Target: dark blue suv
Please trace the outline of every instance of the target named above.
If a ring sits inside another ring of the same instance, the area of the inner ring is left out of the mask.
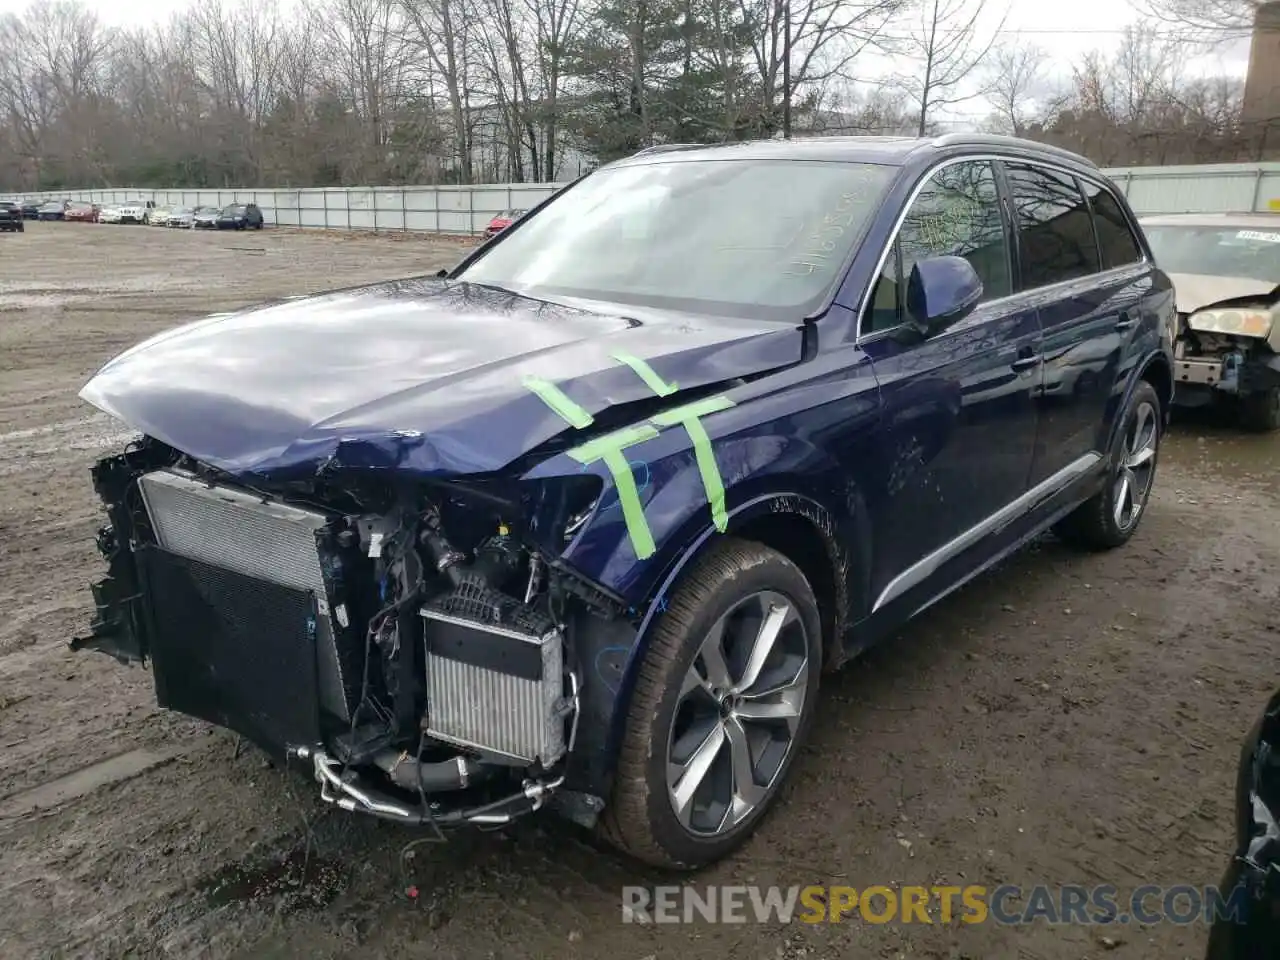
[[[1116,188],[1086,159],[1040,145],[995,137],[952,136],[931,140],[858,138],[651,149],[574,182],[445,273],[287,300],[165,331],[105,365],[80,395],[144,435],[92,471],[110,521],[97,538],[110,574],[93,587],[97,618],[74,646],[152,663],[159,704],[237,730],[276,756],[306,765],[330,803],[425,828],[503,823],[547,804],[651,863],[690,868],[725,855],[745,838],[771,804],[813,717],[819,679],[1044,530],[1089,549],[1116,548],[1135,533],[1150,493],[1171,396],[1172,291]]]

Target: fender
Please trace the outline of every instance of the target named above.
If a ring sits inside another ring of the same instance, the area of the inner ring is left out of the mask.
[[[861,606],[858,597],[865,598],[869,588],[866,582],[869,565],[858,560],[869,546],[870,540],[862,509],[841,520],[828,506],[806,494],[776,489],[772,492],[752,496],[729,509],[728,535],[766,514],[789,514],[807,520],[821,536],[835,572],[836,603],[833,636],[826,639],[825,652],[830,667],[839,666],[843,658],[844,636],[850,626],[851,612]],[[610,760],[609,778],[625,729],[625,725],[640,666],[648,649],[658,614],[665,608],[662,600],[675,585],[688,566],[708,548],[720,531],[711,524],[704,524],[684,546],[653,592],[621,669],[621,681],[616,691],[605,751]]]
[[[1163,365],[1163,373],[1169,393],[1163,397],[1162,428],[1167,427],[1171,417],[1173,391],[1175,387],[1172,375],[1172,368],[1165,350],[1159,347],[1147,353],[1139,363],[1135,364],[1119,400],[1116,411],[1124,410],[1130,400],[1138,382],[1147,378],[1146,373],[1157,365]],[[1123,428],[1122,418],[1114,414],[1107,438],[1107,443],[1103,450],[1110,450],[1115,441],[1117,431]]]

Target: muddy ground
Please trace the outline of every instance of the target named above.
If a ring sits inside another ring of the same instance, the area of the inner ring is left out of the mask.
[[[515,830],[405,848],[413,833],[323,809],[310,782],[281,773],[219,731],[156,711],[148,673],[65,648],[90,617],[87,583],[101,569],[91,541],[99,518],[86,471],[94,458],[130,434],[78,401],[76,391],[101,363],[140,338],[182,320],[272,297],[436,270],[460,256],[456,241],[289,233],[203,234],[149,228],[40,223],[0,239],[0,953],[0,957],[173,957],[672,958],[888,957],[967,958],[1200,957],[1206,932],[1201,925],[1125,929],[900,925],[639,927],[621,924],[620,886],[667,880],[616,858],[555,821],[526,821]],[[1130,546],[1105,556],[1075,556],[1048,538],[932,610],[901,637],[826,683],[818,725],[783,805],[739,856],[699,877],[697,883],[1018,884],[1214,884],[1230,853],[1231,795],[1238,744],[1277,681],[1275,624],[1280,562],[1276,438],[1249,437],[1204,419],[1177,425],[1167,442],[1151,510]]]

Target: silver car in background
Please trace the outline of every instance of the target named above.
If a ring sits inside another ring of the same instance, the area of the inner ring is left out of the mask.
[[[193,227],[196,208],[191,207],[179,206],[171,209],[166,221],[166,226],[172,228],[178,228],[189,229]]]
[[[1245,428],[1261,432],[1280,429],[1280,214],[1243,213],[1235,214],[1187,214],[1152,216],[1140,220],[1157,263],[1168,273],[1175,287],[1178,321],[1175,344],[1175,403],[1182,406],[1231,405]]]

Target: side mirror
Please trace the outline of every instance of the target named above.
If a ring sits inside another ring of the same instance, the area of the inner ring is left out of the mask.
[[[906,308],[909,322],[923,336],[930,336],[954,324],[972,312],[981,300],[984,286],[972,265],[963,257],[946,255],[919,260],[913,265],[907,284]]]

